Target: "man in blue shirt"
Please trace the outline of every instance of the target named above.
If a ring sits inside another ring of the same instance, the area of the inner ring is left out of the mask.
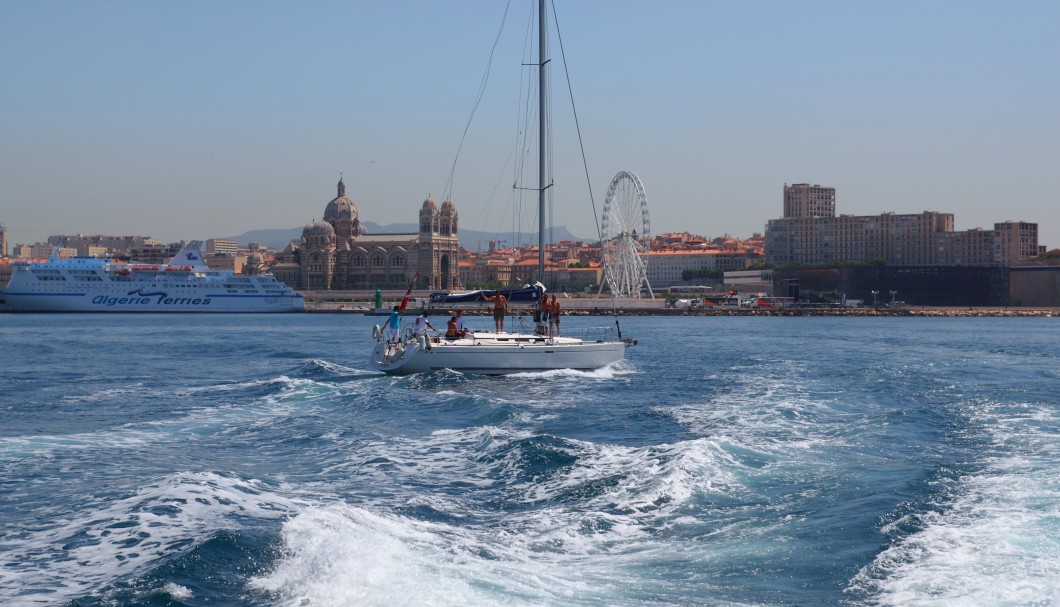
[[[389,317],[388,324],[390,336],[390,342],[394,343],[398,342],[398,336],[400,325],[400,307],[395,305]]]

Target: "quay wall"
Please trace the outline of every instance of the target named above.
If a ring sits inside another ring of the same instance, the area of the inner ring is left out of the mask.
[[[1060,306],[1015,307],[993,306],[906,306],[894,308],[882,307],[837,307],[802,305],[796,307],[754,308],[723,306],[688,308],[667,308],[664,299],[615,299],[575,296],[560,299],[563,315],[611,315],[613,310],[618,316],[888,316],[921,317],[939,316],[972,317],[993,316],[1016,317],[1021,316],[1060,317]],[[304,292],[307,311],[318,313],[374,313],[375,291],[319,291]],[[382,295],[382,309],[377,313],[386,314],[404,298],[405,291],[385,291]],[[465,315],[489,315],[492,304],[484,303],[459,306]],[[414,300],[410,302],[403,314],[416,316],[423,308],[423,299],[414,295]],[[455,308],[434,307],[430,312],[433,317],[450,314]],[[533,313],[530,307],[513,308],[514,312],[524,314]]]

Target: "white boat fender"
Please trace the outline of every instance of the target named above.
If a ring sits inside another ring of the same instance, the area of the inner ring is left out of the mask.
[[[381,326],[377,324],[373,326],[372,333],[373,338],[377,341],[381,340],[382,334],[382,330]]]
[[[425,335],[420,335],[416,337],[421,349],[427,350],[431,350],[431,345],[430,338]]]

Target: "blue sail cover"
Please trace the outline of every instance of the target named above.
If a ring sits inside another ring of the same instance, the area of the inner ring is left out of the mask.
[[[444,304],[471,303],[483,301],[483,296],[491,297],[500,292],[507,298],[510,303],[531,303],[539,301],[544,291],[543,286],[535,285],[517,289],[501,290],[480,290],[463,293],[433,292],[429,297],[429,303],[434,304]]]

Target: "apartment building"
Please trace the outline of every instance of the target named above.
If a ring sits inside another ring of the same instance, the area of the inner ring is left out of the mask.
[[[90,256],[109,253],[127,254],[137,248],[159,246],[160,242],[155,238],[140,236],[78,235],[53,235],[48,237],[47,242],[54,246],[75,249],[80,256]]]
[[[239,246],[235,241],[226,239],[208,239],[205,243],[205,249],[204,253],[208,255],[215,255],[219,256],[226,255],[234,256],[239,252]]]
[[[892,265],[905,266],[949,265],[1006,266],[1039,255],[1037,224],[1011,221],[994,224],[994,230],[976,229],[954,232],[954,214],[932,211],[910,214],[885,213],[869,216],[835,215],[835,189],[797,183],[784,189],[784,217],[767,222],[765,238],[766,262],[779,265],[796,263],[815,264],[847,261],[868,262],[881,259]]]
[[[815,184],[785,184],[783,192],[784,198],[784,218],[821,217],[835,217],[836,194],[834,187],[825,187]]]

